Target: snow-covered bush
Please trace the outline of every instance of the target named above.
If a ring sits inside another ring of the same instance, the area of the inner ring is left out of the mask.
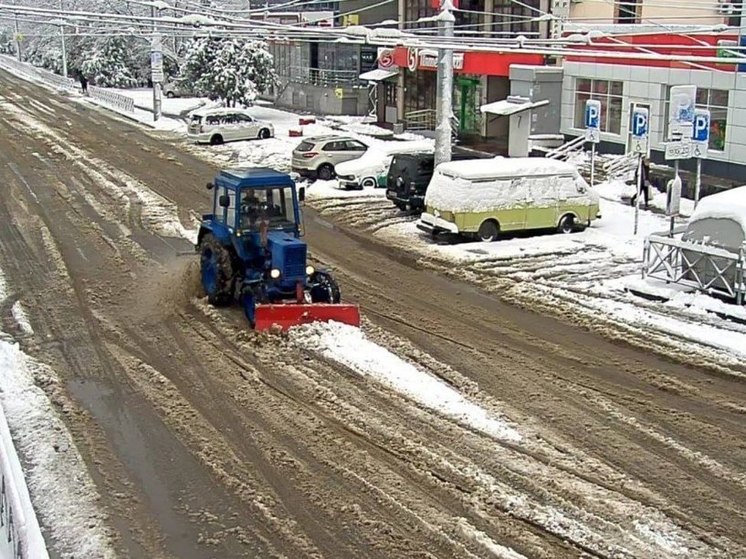
[[[265,43],[257,41],[248,41],[237,39],[199,38],[193,42],[186,55],[184,74],[195,86],[197,90],[205,92],[211,99],[224,101],[229,106],[239,104],[248,105],[252,104],[257,95],[277,83],[277,78],[273,65],[273,58]]]
[[[15,54],[15,47],[13,42],[13,38],[11,32],[7,30],[0,30],[0,54]]]

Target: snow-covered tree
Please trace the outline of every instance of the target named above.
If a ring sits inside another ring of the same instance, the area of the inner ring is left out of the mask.
[[[0,30],[0,54],[15,54],[15,47],[13,42],[13,38],[11,32],[7,30]]]
[[[111,37],[100,46],[95,44],[96,48],[89,51],[89,55],[80,65],[80,70],[94,85],[105,87],[132,87],[136,85],[136,80],[132,72],[130,55],[126,45],[126,41],[121,37]]]
[[[248,105],[252,104],[258,94],[263,92],[277,82],[272,56],[263,42],[234,39],[201,38],[194,40],[187,53],[183,72],[195,85],[197,90],[204,92],[212,99],[218,99],[229,105],[241,104]]]

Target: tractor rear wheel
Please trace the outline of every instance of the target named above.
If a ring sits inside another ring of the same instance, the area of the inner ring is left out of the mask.
[[[201,263],[201,279],[204,290],[207,294],[209,303],[216,306],[223,306],[228,304],[232,301],[235,272],[230,252],[211,234],[206,234],[200,243]]]
[[[338,284],[331,274],[327,272],[318,271],[311,276],[310,281],[312,286],[310,291],[312,303],[325,303],[338,304],[341,299],[340,289]]]

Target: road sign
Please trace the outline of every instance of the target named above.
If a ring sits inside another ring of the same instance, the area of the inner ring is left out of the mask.
[[[585,127],[588,128],[599,129],[600,125],[601,103],[597,100],[587,100],[585,110]]]
[[[643,139],[648,137],[649,113],[648,108],[638,107],[634,107],[632,118],[632,136],[636,139]]]
[[[710,111],[705,109],[696,109],[695,114],[693,134],[693,157],[698,158],[706,158],[708,151],[710,128],[710,120],[711,118]]]
[[[691,138],[693,131],[697,86],[675,86],[670,89],[669,108],[669,128],[668,139],[673,140],[678,137]]]
[[[163,56],[161,52],[157,51],[151,53],[151,77],[152,81],[157,83],[162,82],[164,78],[163,69]]]
[[[633,154],[649,155],[649,109],[635,106],[633,109],[631,124],[632,122],[631,131],[632,138],[630,147]]]
[[[693,144],[690,138],[686,138],[679,141],[669,142],[665,143],[665,160],[677,160],[688,159],[692,157],[693,149]]]
[[[587,128],[585,131],[585,138],[587,142],[596,143],[600,143],[600,132],[598,128]]]

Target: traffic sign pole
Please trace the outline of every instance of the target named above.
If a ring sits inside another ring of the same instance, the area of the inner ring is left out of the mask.
[[[591,141],[591,167],[590,186],[594,188],[595,176],[596,145],[600,140],[600,123],[601,105],[599,100],[587,100],[585,110],[586,141]]]
[[[674,167],[674,181],[680,181],[679,170],[679,160],[675,160]],[[675,215],[671,215],[670,220],[670,236],[673,237],[673,235],[675,224]],[[671,190],[675,187],[671,184]],[[670,195],[673,196],[673,194]]]
[[[591,153],[591,162],[590,181],[590,185],[592,189],[594,187],[595,171],[595,162],[596,148],[596,144],[592,142]]]
[[[638,157],[637,171],[636,192],[635,214],[634,219],[634,235],[637,235],[638,232],[639,220],[640,200],[641,196],[643,180],[642,165],[643,167],[643,156],[641,152]]]
[[[698,202],[700,198],[701,180],[701,171],[702,159],[697,157],[696,162],[696,170],[695,189],[695,193],[694,208],[696,209]]]

